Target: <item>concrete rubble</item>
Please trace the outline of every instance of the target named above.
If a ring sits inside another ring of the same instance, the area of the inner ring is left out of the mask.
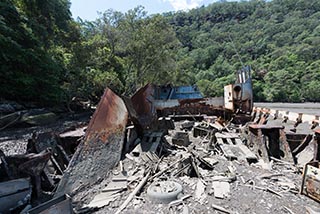
[[[320,141],[319,116],[310,117],[299,113],[294,120],[291,115],[273,111],[269,109],[253,108],[251,79],[249,67],[237,72],[237,83],[225,87],[225,96],[223,100],[202,98],[194,87],[177,88],[169,87],[159,87],[148,84],[136,92],[131,98],[119,96],[107,88],[89,124],[81,124],[56,132],[51,131],[33,134],[29,140],[24,154],[13,155],[0,151],[1,168],[0,199],[7,206],[0,206],[0,213],[185,213],[319,213],[320,193]],[[9,200],[11,204],[5,202]]]

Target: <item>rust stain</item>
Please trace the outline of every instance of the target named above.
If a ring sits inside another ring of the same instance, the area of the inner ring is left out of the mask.
[[[200,101],[205,101],[205,98],[199,98],[195,99],[182,99],[178,100],[178,101],[180,105],[181,106],[189,104],[198,103],[202,102]]]
[[[106,172],[116,165],[121,158],[121,154],[125,139],[125,131],[129,114],[127,109],[123,100],[108,88],[107,88],[99,103],[95,112],[89,123],[85,136],[84,141],[80,143],[67,168],[60,182],[56,192],[56,196],[67,193],[74,194],[80,186],[84,187],[89,186],[101,178],[106,177]]]
[[[256,129],[284,129],[284,126],[274,126],[259,124],[253,124],[249,125],[249,128]]]
[[[118,96],[108,88],[107,88],[99,103],[97,108],[88,126],[85,137],[85,142],[88,143],[92,138],[99,139],[103,142],[107,143],[108,136],[111,134],[121,132],[123,131],[126,125],[128,117],[128,113],[125,105],[121,98]]]
[[[154,89],[152,85],[148,84],[138,90],[131,98],[132,103],[133,107],[137,113],[138,119],[143,128],[146,128],[151,125],[156,118],[156,112],[155,108],[153,104],[154,98]]]

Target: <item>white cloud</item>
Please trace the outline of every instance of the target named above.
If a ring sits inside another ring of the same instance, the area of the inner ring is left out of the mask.
[[[204,1],[205,0],[161,0],[164,2],[169,2],[173,7],[176,11],[181,10],[187,10],[195,8],[200,6],[200,3]]]

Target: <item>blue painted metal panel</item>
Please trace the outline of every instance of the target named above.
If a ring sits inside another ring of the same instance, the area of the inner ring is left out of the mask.
[[[180,86],[176,87],[168,86],[161,86],[157,89],[159,90],[158,97],[158,99],[162,100],[175,99],[194,99],[203,98],[202,94],[200,92],[197,87],[198,86]]]

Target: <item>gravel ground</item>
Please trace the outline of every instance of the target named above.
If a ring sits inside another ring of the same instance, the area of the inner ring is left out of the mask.
[[[294,214],[306,213],[306,207],[316,208],[320,208],[319,203],[305,196],[298,193],[301,185],[302,177],[301,172],[297,171],[295,167],[277,163],[273,163],[270,169],[264,169],[258,164],[250,164],[241,160],[230,161],[220,154],[216,153],[210,156],[218,161],[213,170],[200,169],[205,185],[204,201],[199,201],[196,196],[196,185],[200,178],[185,176],[173,176],[169,173],[165,173],[159,180],[172,180],[181,184],[183,188],[183,195],[192,195],[181,204],[174,206],[170,206],[167,204],[158,204],[149,200],[146,194],[146,191],[151,182],[149,182],[145,185],[140,194],[133,199],[122,213],[223,213],[214,209],[212,205],[218,205],[228,210],[232,213],[244,214],[247,213],[257,214],[274,213],[285,214],[290,213],[286,208],[290,209]],[[50,130],[60,131],[73,124],[77,124],[80,120],[61,119],[54,124],[44,127],[38,127],[6,130],[0,133],[0,149],[8,155],[25,153],[27,141],[33,132],[44,132]],[[230,175],[230,171],[227,166],[233,166],[235,170],[236,180],[230,183],[230,192],[229,196],[222,199],[215,198],[211,188],[212,182],[209,175],[221,175],[225,176]],[[99,181],[93,186],[82,191],[72,199],[80,205],[90,202],[94,196],[100,192],[110,181],[113,175],[119,173],[119,168],[117,167],[110,172],[106,172],[106,179]],[[117,209],[125,200],[131,191],[125,191],[119,198],[105,207],[95,212],[100,214],[107,213],[115,213]],[[191,132],[188,133],[192,144],[188,147],[194,149],[200,153],[201,148],[207,148],[208,145],[200,138],[193,138]],[[137,166],[142,170],[145,166],[141,166],[128,159],[123,159],[124,170],[130,174]],[[178,148],[162,160],[163,168],[178,159],[174,152],[184,152]],[[269,188],[281,195],[281,197],[273,193],[255,188],[254,184],[256,187]],[[260,175],[279,174],[271,179],[262,179]],[[290,190],[281,183],[290,183],[292,186]],[[135,189],[134,183],[129,190]],[[80,121],[88,121],[88,117]],[[176,127],[179,128],[179,123],[176,123]],[[170,141],[170,135],[166,137]]]
[[[61,116],[56,122],[43,126],[26,127],[14,128],[8,128],[4,130],[0,131],[0,148],[6,155],[25,154],[28,141],[28,139],[31,139],[33,133],[37,133],[52,132],[60,133],[69,128],[78,126],[79,124],[83,124],[88,123],[90,117],[90,113],[85,113],[71,116],[67,115]]]
[[[302,174],[293,166],[280,163],[271,162],[271,168],[267,169],[263,168],[257,163],[249,165],[248,161],[229,161],[224,156],[217,154],[213,154],[210,156],[218,161],[213,170],[200,169],[200,173],[204,175],[202,180],[205,184],[205,192],[203,193],[204,201],[199,201],[196,196],[196,185],[200,178],[185,176],[173,176],[168,172],[158,178],[158,180],[166,180],[175,181],[182,185],[183,189],[183,195],[191,195],[184,203],[174,206],[170,206],[167,204],[159,204],[152,201],[147,197],[146,190],[152,184],[149,182],[145,185],[140,194],[133,199],[122,213],[130,214],[135,213],[147,214],[152,213],[156,214],[161,213],[165,214],[168,213],[223,213],[214,209],[212,205],[218,205],[230,211],[230,213],[241,214],[266,214],[270,213],[285,214],[292,212],[297,214],[306,213],[306,206],[315,209],[320,207],[319,203],[303,195],[299,194],[302,178]],[[211,187],[212,183],[210,175],[220,175],[227,176],[231,174],[227,166],[233,166],[236,174],[236,180],[230,183],[230,192],[229,196],[222,199],[218,199],[213,196]],[[121,197],[95,213],[101,214],[106,213],[115,213],[120,206],[131,192],[123,192]],[[204,144],[201,138],[193,138],[190,131],[189,136],[192,143],[188,148],[193,148],[199,152],[203,148],[207,148],[206,142]],[[125,158],[123,164],[125,169],[129,174],[132,169],[140,166]],[[163,159],[162,163],[166,166],[178,159],[177,154],[171,154]],[[97,185],[93,188],[96,193],[103,189],[108,182],[104,182],[103,184]],[[257,189],[262,187],[266,189],[268,188],[280,194],[280,196],[268,191]],[[269,179],[262,179],[263,175],[279,174]],[[179,149],[173,152],[184,152]],[[170,135],[166,137],[170,143]],[[289,189],[286,184],[291,185]],[[82,194],[85,195],[91,191]],[[179,127],[178,123],[175,127]]]

